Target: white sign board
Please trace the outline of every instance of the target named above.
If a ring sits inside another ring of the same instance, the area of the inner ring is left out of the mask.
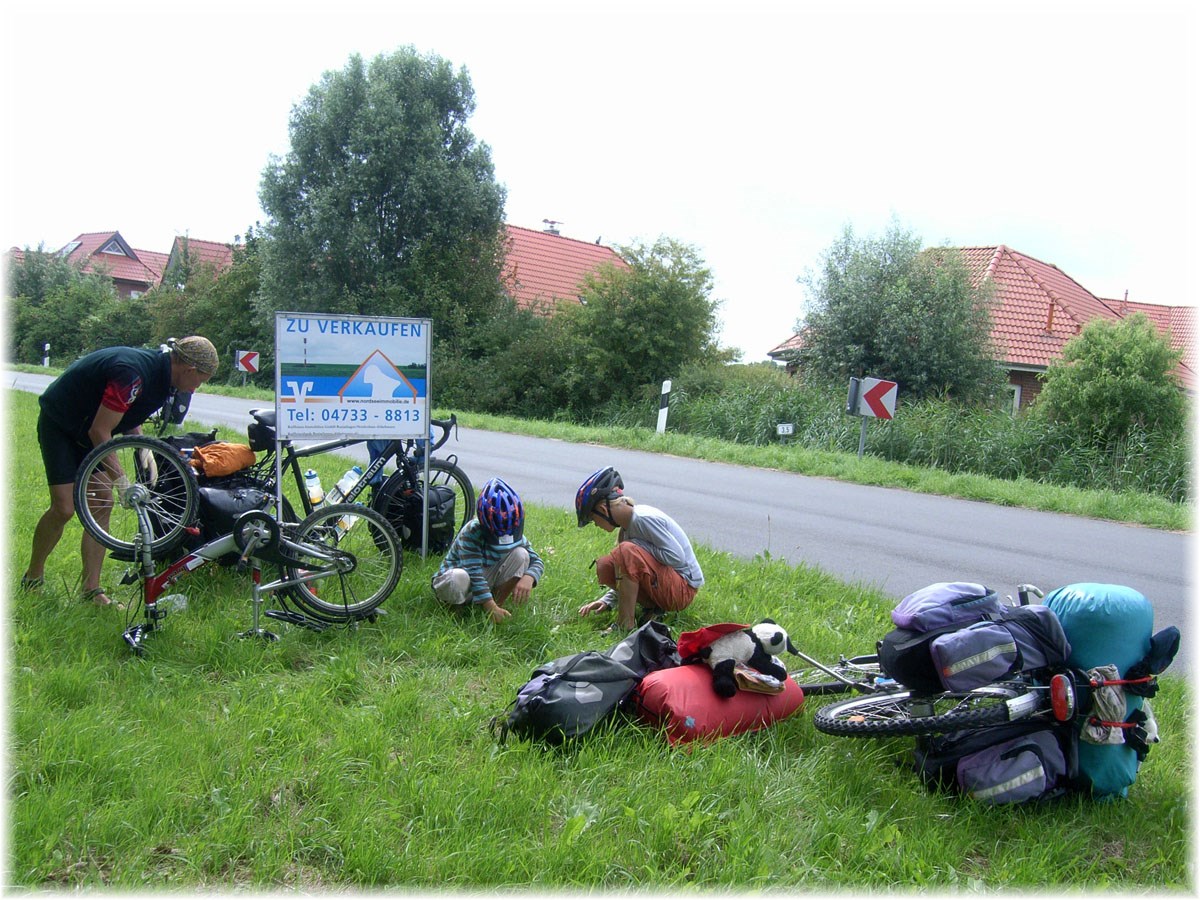
[[[277,433],[280,440],[296,438],[332,439],[336,438],[387,439],[428,437],[429,391],[431,320],[277,312],[275,337]]]

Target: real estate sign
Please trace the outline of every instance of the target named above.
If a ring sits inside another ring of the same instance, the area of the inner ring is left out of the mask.
[[[277,312],[275,322],[276,397],[277,433],[280,440],[299,438],[329,439],[342,438],[367,439],[426,438],[428,433],[431,320]]]

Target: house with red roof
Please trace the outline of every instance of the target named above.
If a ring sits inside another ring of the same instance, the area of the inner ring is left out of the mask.
[[[1191,307],[1173,307],[1100,299],[1056,267],[1005,246],[958,248],[976,286],[986,280],[993,284],[992,339],[998,363],[1006,370],[1013,395],[1013,410],[1030,405],[1041,391],[1040,375],[1046,372],[1051,362],[1062,357],[1063,346],[1095,318],[1118,320],[1137,311],[1146,314],[1175,349],[1183,349],[1184,357],[1177,371],[1182,386],[1191,392],[1196,386],[1196,362],[1194,351],[1195,310]],[[793,367],[804,334],[795,334],[768,352],[769,357]]]
[[[80,267],[82,272],[108,275],[112,279],[119,296],[135,298],[161,282],[167,263],[167,254],[132,248],[117,231],[80,234],[60,250],[59,254]]]
[[[505,289],[520,309],[528,309],[543,315],[551,315],[559,301],[579,302],[588,277],[597,274],[607,266],[629,268],[628,264],[614,250],[597,243],[590,243],[562,236],[551,223],[547,230],[539,231],[506,224],[507,244],[503,280]]]

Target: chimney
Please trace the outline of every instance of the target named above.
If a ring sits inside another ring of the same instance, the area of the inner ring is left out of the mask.
[[[560,235],[560,231],[558,230],[557,226],[564,223],[557,220],[543,219],[543,223],[547,226],[544,230],[544,232],[552,235]]]

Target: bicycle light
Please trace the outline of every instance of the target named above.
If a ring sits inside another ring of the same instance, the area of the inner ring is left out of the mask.
[[[1075,694],[1073,681],[1068,674],[1055,674],[1050,680],[1050,695],[1052,711],[1056,720],[1060,722],[1067,722],[1073,717],[1075,710]]]

